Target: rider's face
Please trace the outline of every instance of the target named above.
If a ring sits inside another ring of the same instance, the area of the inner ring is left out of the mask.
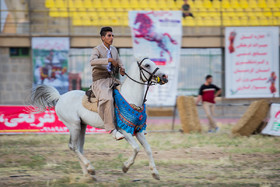
[[[102,36],[102,41],[106,44],[108,45],[112,45],[114,37],[113,33],[111,32],[107,32],[105,36]]]

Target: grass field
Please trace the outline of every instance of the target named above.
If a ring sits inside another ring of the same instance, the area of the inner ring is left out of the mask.
[[[83,175],[76,157],[68,148],[68,135],[6,135],[0,136],[0,186],[79,186],[197,186],[280,186],[280,138],[257,135],[249,137],[232,137],[230,134],[231,125],[223,125],[218,134],[210,134],[204,133],[200,134],[162,133],[149,133],[147,136],[153,150],[154,156],[161,179],[160,181],[154,180],[150,174],[148,166],[148,160],[142,148],[135,163],[126,174],[122,173],[122,164],[129,156],[133,152],[130,146],[125,140],[116,142],[107,134],[86,135],[85,154],[92,163],[96,170],[96,175],[97,181],[90,180]]]

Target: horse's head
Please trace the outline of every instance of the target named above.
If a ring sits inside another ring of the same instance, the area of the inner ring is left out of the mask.
[[[168,81],[168,76],[163,72],[160,69],[155,63],[148,58],[146,58],[140,57],[142,58],[137,58],[137,62],[140,69],[140,77],[143,82],[151,81],[152,82],[157,83],[161,85],[166,84]]]
[[[134,24],[140,23],[141,24],[150,25],[150,24],[152,21],[149,16],[144,13],[137,13],[137,15],[135,19]]]

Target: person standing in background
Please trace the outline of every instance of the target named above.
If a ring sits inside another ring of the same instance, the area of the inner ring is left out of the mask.
[[[209,121],[209,129],[208,131],[209,133],[218,131],[218,127],[214,119],[215,101],[215,97],[219,96],[220,95],[222,90],[218,87],[216,85],[212,84],[213,80],[212,75],[207,75],[205,79],[206,79],[205,83],[200,87],[199,92],[196,103],[198,105],[202,100],[202,104],[205,112]]]

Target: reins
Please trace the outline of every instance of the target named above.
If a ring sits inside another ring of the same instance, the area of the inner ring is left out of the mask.
[[[138,81],[132,78],[126,73],[125,74],[128,78],[134,82],[135,82],[142,85],[148,85],[148,84],[141,82]]]

